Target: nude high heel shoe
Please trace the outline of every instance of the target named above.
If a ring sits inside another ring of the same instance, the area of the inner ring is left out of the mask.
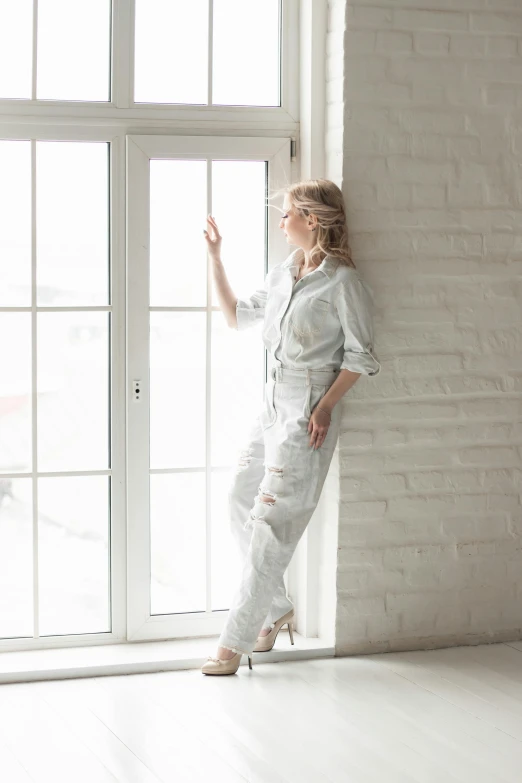
[[[258,636],[256,645],[253,652],[263,652],[270,651],[274,646],[277,635],[283,625],[287,624],[292,645],[294,644],[293,633],[293,628],[294,610],[292,609],[275,623],[274,627],[267,636]]]
[[[206,663],[201,667],[201,671],[205,674],[211,674],[224,675],[236,673],[239,667],[242,656],[244,653],[240,652],[235,654],[232,658],[226,660],[213,658],[214,657],[209,656]],[[249,669],[252,669],[252,659],[250,654],[248,657]]]

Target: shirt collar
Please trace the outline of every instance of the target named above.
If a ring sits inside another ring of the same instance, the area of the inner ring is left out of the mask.
[[[339,259],[335,258],[327,254],[320,264],[314,271],[322,271],[329,278],[331,278],[340,263]],[[295,250],[291,255],[282,265],[284,268],[299,267],[297,260],[297,255],[300,250]]]

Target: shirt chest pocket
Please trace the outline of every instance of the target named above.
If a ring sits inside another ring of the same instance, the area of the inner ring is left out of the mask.
[[[296,303],[290,319],[290,323],[294,332],[299,336],[308,336],[319,333],[322,331],[330,305],[327,301],[312,297],[300,298]]]

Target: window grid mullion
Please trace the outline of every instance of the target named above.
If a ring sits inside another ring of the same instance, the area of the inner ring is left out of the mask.
[[[211,456],[211,363],[212,303],[212,290],[211,265],[207,252],[207,291],[206,316],[206,364],[205,381],[206,389],[205,398],[206,414],[205,419],[206,423],[205,440],[205,483],[206,487],[205,498],[205,529],[206,555],[205,559],[206,565],[206,612],[211,612],[212,604],[211,597],[212,593],[211,576],[212,571],[211,554],[211,504],[210,500],[211,494],[211,472],[210,468]],[[207,214],[211,214],[212,206],[212,158],[207,158]],[[210,0],[210,6],[212,6],[212,0]]]
[[[37,76],[37,63],[38,43],[37,38],[38,16],[38,0],[33,0],[33,14],[32,37],[32,75],[31,92],[32,100],[36,100]]]
[[[31,479],[32,489],[33,575],[33,638],[39,638],[39,598],[38,589],[39,585],[38,514],[38,454],[37,431],[37,391],[37,311],[36,307],[37,287],[36,253],[37,249],[37,240],[36,231],[37,221],[36,210],[37,206],[36,195],[37,174],[36,169],[36,160],[37,144],[36,140],[32,138],[31,143],[31,379],[32,390],[31,401],[32,416],[31,429],[32,453],[32,475]]]
[[[208,89],[207,100],[208,106],[212,106],[213,98],[213,50],[214,34],[213,15],[214,5],[213,0],[209,0],[208,35],[208,59],[207,63],[208,69],[207,87]]]

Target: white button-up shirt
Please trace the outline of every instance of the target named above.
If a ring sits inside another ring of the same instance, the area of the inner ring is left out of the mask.
[[[247,299],[238,299],[236,308],[237,330],[242,330],[263,322],[262,339],[272,358],[272,366],[295,369],[333,370],[347,369],[359,373],[373,376],[380,373],[381,365],[373,350],[373,325],[372,314],[373,302],[371,291],[356,269],[341,263],[337,258],[327,255],[318,267],[295,282],[299,267],[297,259],[299,248],[284,261],[272,268],[266,276],[263,286]]]

